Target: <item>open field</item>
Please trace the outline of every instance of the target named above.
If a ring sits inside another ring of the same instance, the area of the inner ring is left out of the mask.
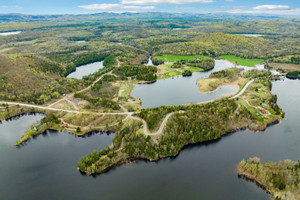
[[[269,66],[276,70],[281,69],[285,71],[285,72],[289,72],[296,71],[300,70],[300,66],[299,64],[295,64],[279,63],[269,63]]]
[[[164,60],[162,61],[169,62],[175,62],[183,60],[196,60],[197,58],[208,59],[209,59],[209,57],[201,55],[188,56],[178,55],[162,55],[160,56],[161,55],[153,57],[156,59]]]
[[[168,72],[167,72],[163,74],[162,73],[163,78],[169,78],[180,75],[183,73],[181,71],[173,70]]]
[[[246,59],[231,55],[222,55],[224,56],[220,56],[219,58],[224,59],[229,61],[234,62],[239,65],[251,67],[254,67],[256,63],[257,64],[261,64],[264,63],[264,60],[260,59]]]

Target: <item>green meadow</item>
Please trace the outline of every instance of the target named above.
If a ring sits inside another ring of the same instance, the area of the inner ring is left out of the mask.
[[[239,65],[251,67],[254,67],[256,63],[257,64],[261,64],[264,63],[264,60],[260,59],[246,59],[231,55],[222,55],[224,56],[220,56],[219,58],[228,60],[229,61],[234,62]]]
[[[206,59],[210,59],[209,57],[201,55],[186,56],[178,55],[163,55],[159,56],[155,56],[155,59],[165,60],[163,61],[168,62],[176,62],[182,60],[194,60],[198,58]]]

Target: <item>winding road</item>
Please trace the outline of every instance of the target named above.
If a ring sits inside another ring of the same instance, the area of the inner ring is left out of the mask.
[[[165,128],[166,124],[169,119],[175,112],[174,112],[167,114],[160,126],[157,132],[155,132],[151,133],[148,128],[147,122],[145,120],[138,117],[134,117],[130,115],[129,118],[132,118],[130,119],[141,121],[143,124],[143,131],[144,135],[148,135],[153,136],[159,135],[163,133],[163,129]]]
[[[103,115],[131,115],[135,112],[128,112],[110,113],[93,112],[87,111],[79,111],[69,110],[54,108],[44,106],[40,106],[36,105],[22,103],[10,102],[0,102],[0,104],[17,105],[27,107],[42,109],[47,110],[58,111],[70,113],[81,114],[87,114],[89,113]]]
[[[253,80],[249,81],[239,93],[229,99],[233,99],[238,97],[243,94],[250,84],[254,82],[254,78]]]
[[[48,106],[41,106],[23,103],[11,102],[0,102],[0,104],[17,105],[27,107],[42,109],[47,110],[58,111],[77,114],[85,114],[89,113],[101,115],[127,115],[127,118],[140,121],[143,123],[143,132],[145,135],[156,136],[162,134],[165,127],[169,119],[175,112],[170,113],[166,115],[166,116],[162,122],[157,132],[155,132],[151,133],[148,128],[147,122],[143,119],[142,119],[138,117],[131,116],[136,112],[129,112],[126,108],[121,105],[120,104],[121,109],[125,112],[113,113],[88,112],[79,111],[75,110],[69,110],[54,108],[50,107],[52,106],[59,102],[65,100],[69,100],[65,98],[63,98]],[[249,81],[239,93],[229,99],[233,99],[236,98],[240,96],[244,93],[251,83],[253,83],[254,79],[250,81]],[[87,90],[100,80],[106,73],[101,76],[88,87],[78,92],[82,92]],[[179,111],[179,113],[183,113],[185,111]]]

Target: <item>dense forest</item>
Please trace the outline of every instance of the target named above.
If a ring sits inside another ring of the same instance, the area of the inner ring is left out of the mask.
[[[33,132],[33,127],[24,135],[28,138],[49,128],[61,130],[60,118],[73,125],[71,132],[79,135],[95,130],[112,130],[116,133],[112,144],[99,151],[94,151],[80,159],[77,165],[81,171],[90,174],[102,173],[119,164],[137,159],[156,160],[170,156],[176,156],[183,147],[189,144],[220,139],[224,135],[241,129],[262,130],[269,124],[281,120],[284,114],[277,104],[277,96],[270,93],[272,76],[270,72],[253,70],[247,72],[242,76],[239,70],[230,69],[212,73],[210,78],[229,81],[241,79],[240,86],[251,80],[255,79],[241,98],[232,99],[224,98],[208,103],[174,106],[164,106],[148,109],[141,109],[141,99],[130,96],[135,83],[144,82],[153,82],[160,78],[166,78],[174,76],[166,73],[172,72],[176,75],[190,76],[195,71],[204,71],[212,69],[215,64],[215,59],[224,59],[251,67],[259,63],[275,63],[294,64],[298,71],[288,73],[287,77],[299,77],[300,23],[298,19],[289,18],[265,17],[209,15],[195,15],[160,13],[103,13],[94,15],[38,16],[16,15],[0,16],[0,32],[20,30],[20,35],[0,36],[0,100],[50,105],[60,100],[55,107],[70,109],[73,113],[56,112],[54,116],[50,113],[42,120],[40,132]],[[70,79],[65,77],[78,67],[96,61],[103,61],[105,67],[81,79]],[[0,114],[1,119],[32,110],[16,106],[11,106],[4,104]],[[278,190],[286,190],[289,186],[289,181],[285,177],[266,174]],[[158,131],[163,121],[168,116],[161,133],[149,134],[143,131],[146,127],[152,132]],[[149,56],[152,56],[154,66],[146,66]],[[290,164],[288,170],[295,172],[298,164]],[[260,112],[262,107],[267,110],[269,115],[264,115]],[[261,37],[247,36],[242,34],[261,34]]]
[[[195,15],[156,13],[121,14],[104,13],[96,15],[70,16],[40,16],[20,15],[5,15],[1,17],[0,31],[4,32],[18,30],[23,31],[19,34],[10,36],[0,36],[1,62],[1,100],[21,101],[39,104],[46,103],[65,93],[75,91],[89,84],[105,71],[112,71],[119,63],[122,67],[131,66],[132,70],[146,62],[149,56],[152,55],[154,64],[159,65],[166,61],[156,56],[163,55],[176,55],[187,56],[191,55],[201,58],[207,57],[216,58],[223,55],[233,55],[243,58],[259,58],[269,62],[288,63],[299,64],[299,20],[275,18],[259,18],[232,16],[224,17],[216,15]],[[105,69],[81,80],[67,80],[63,78],[74,71],[77,66],[101,60],[104,60]],[[138,80],[151,81],[156,80],[156,70],[148,68],[146,71],[136,72],[132,75],[126,74]],[[205,71],[213,65],[210,60],[200,59],[186,62],[188,66],[202,67]],[[251,37],[240,34],[255,33],[262,34],[262,37]],[[16,67],[16,63],[22,63],[20,67]],[[26,75],[27,80],[21,83]],[[125,73],[117,69],[117,73]],[[47,91],[45,85],[50,85]],[[37,84],[39,87],[31,88]]]
[[[206,59],[198,58],[195,60],[182,60],[175,62],[172,66],[172,68],[182,68],[183,66],[196,67],[202,69],[203,71],[207,71],[213,69],[215,64],[214,60],[212,59]]]
[[[287,78],[294,79],[300,79],[300,71],[294,71],[292,72],[288,72],[286,76]]]
[[[112,71],[116,74],[122,76],[131,77],[134,79],[145,81],[149,81],[151,82],[156,80],[157,78],[157,74],[156,76],[157,70],[157,68],[152,66],[125,66],[123,67],[116,68]]]
[[[273,196],[275,200],[286,199],[295,199],[295,200],[300,198],[300,160],[295,162],[288,160],[278,162],[280,163],[275,163],[271,161],[264,164],[260,163],[260,159],[256,157],[252,158],[246,159],[239,163],[238,168],[238,172],[239,176],[241,176],[256,182]]]
[[[84,157],[78,162],[78,166],[81,171],[92,173],[100,173],[108,169],[112,166],[137,158],[143,158],[151,160],[156,160],[168,156],[175,156],[186,144],[212,140],[220,138],[224,134],[236,131],[236,127],[252,127],[249,124],[259,123],[254,115],[245,107],[238,108],[238,104],[233,100],[222,99],[222,100],[202,105],[180,106],[163,106],[158,108],[146,109],[139,113],[138,116],[144,119],[147,123],[150,130],[155,130],[159,124],[160,120],[169,112],[176,112],[168,122],[163,134],[158,138],[159,143],[156,142],[149,136],[144,135],[141,128],[142,124],[137,121],[133,121],[129,124],[127,123],[115,137],[113,141],[113,147],[104,149],[98,152],[96,151]],[[239,108],[239,112],[235,111]]]

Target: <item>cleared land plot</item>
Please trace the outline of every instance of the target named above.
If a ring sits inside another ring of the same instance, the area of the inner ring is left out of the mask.
[[[224,56],[220,56],[219,58],[224,59],[229,61],[234,62],[239,65],[251,67],[254,67],[256,63],[257,64],[261,64],[264,63],[264,60],[260,59],[246,59],[238,57],[231,55],[222,55]]]

